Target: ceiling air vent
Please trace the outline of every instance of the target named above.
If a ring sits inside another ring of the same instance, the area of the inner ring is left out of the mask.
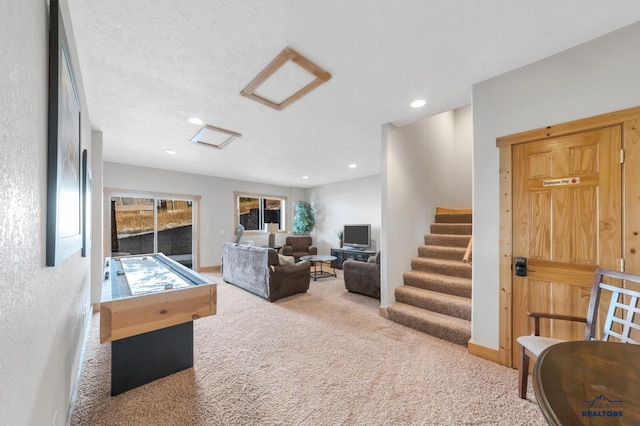
[[[241,136],[241,134],[236,132],[220,128],[205,124],[191,139],[192,143],[200,144],[220,149],[222,149],[236,138]]]
[[[325,71],[301,55],[291,48],[286,48],[269,64],[241,91],[241,95],[245,96],[277,110],[282,110],[331,78],[331,74]]]

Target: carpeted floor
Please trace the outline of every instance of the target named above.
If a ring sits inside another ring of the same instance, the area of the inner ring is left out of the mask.
[[[98,316],[94,315],[71,425],[495,425],[545,425],[532,393],[525,402],[517,397],[517,372],[470,355],[464,347],[443,341],[380,317],[377,300],[346,292],[339,270],[338,279],[312,281],[309,292],[270,303],[222,281],[219,275],[210,274],[218,283],[218,315],[194,321],[194,368],[177,373],[114,397],[110,397],[110,344],[100,345],[98,341]]]

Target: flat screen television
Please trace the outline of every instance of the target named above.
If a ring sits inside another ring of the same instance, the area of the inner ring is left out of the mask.
[[[348,247],[357,248],[369,248],[371,244],[371,224],[350,224],[348,225],[344,225],[343,230],[343,245]]]

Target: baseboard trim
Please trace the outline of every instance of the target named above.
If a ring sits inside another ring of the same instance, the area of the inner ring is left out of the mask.
[[[92,323],[93,314],[84,316],[83,327],[84,327],[83,334],[80,344],[80,352],[77,366],[76,367],[76,373],[74,379],[71,393],[68,404],[65,425],[70,425],[74,410],[75,410],[77,401],[77,395],[79,387],[79,383],[81,378],[82,369],[86,354],[86,347],[90,332]],[[96,306],[101,304],[93,304],[93,310]]]
[[[221,265],[213,265],[215,266],[211,266],[201,267],[199,268],[198,272],[221,272]]]
[[[500,362],[499,351],[491,348],[479,345],[469,341],[468,344],[468,352],[471,354],[479,357],[499,364]]]
[[[384,317],[382,318],[387,318],[387,311],[385,307],[379,307],[379,309],[378,311],[380,316]]]

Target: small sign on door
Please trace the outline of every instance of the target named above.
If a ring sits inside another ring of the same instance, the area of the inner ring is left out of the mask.
[[[567,178],[551,179],[547,180],[543,180],[543,187],[554,186],[574,185],[580,183],[580,177],[569,177]]]

